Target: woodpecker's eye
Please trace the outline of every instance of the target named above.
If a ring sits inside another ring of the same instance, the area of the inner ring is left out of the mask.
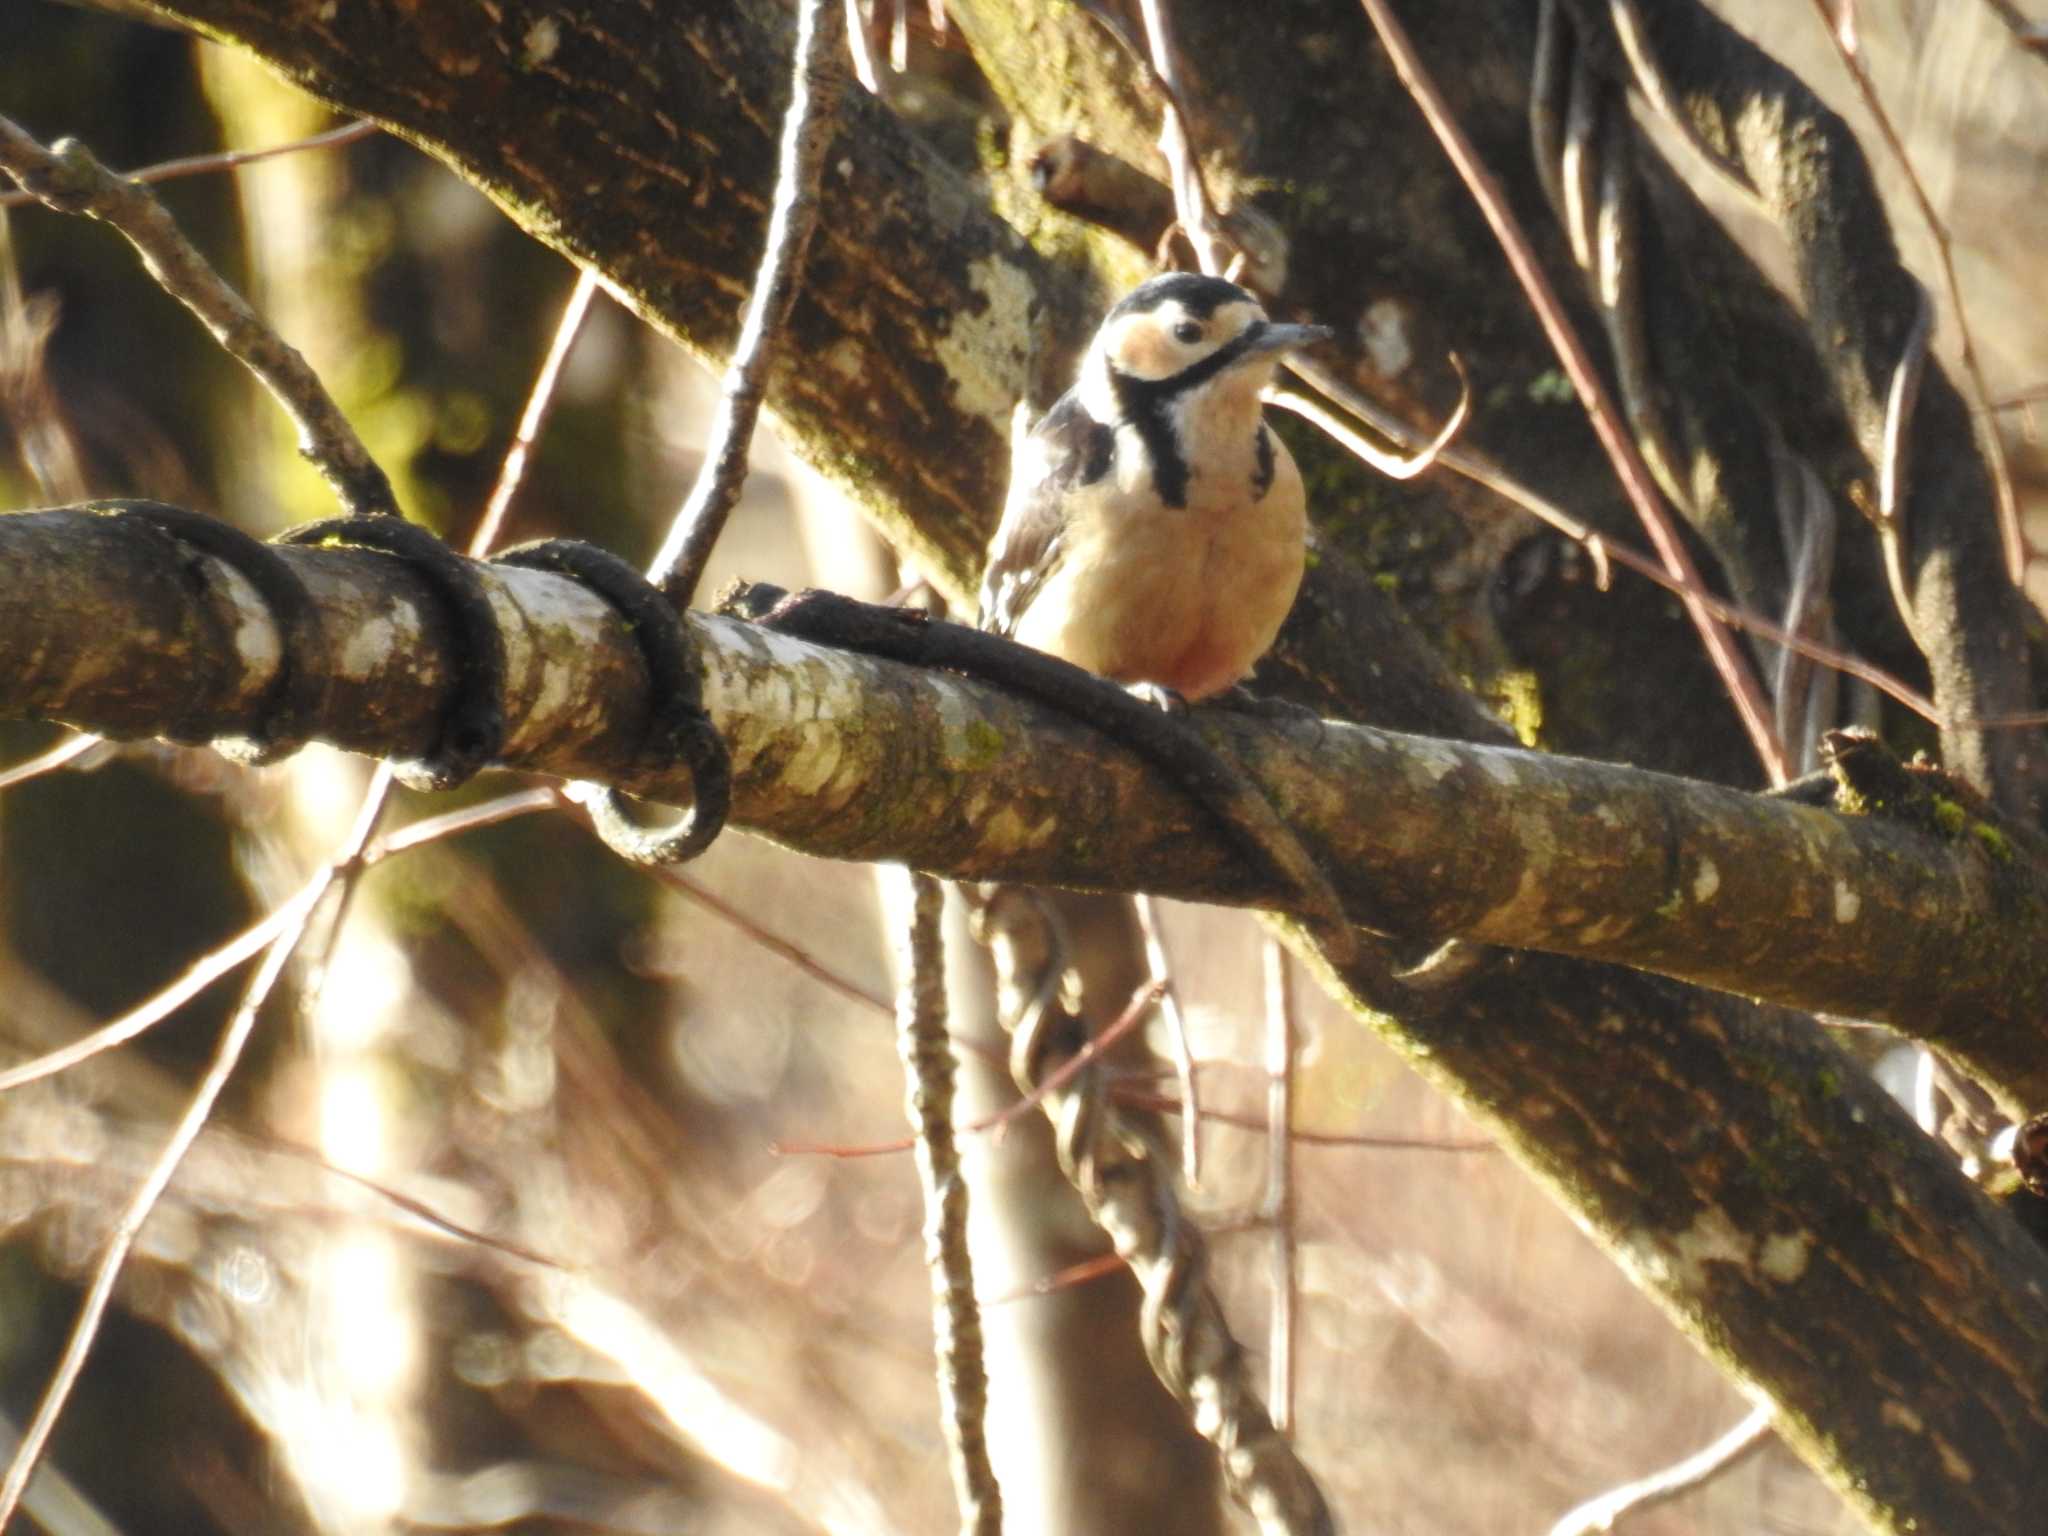
[[[1202,339],[1202,326],[1192,321],[1182,321],[1175,326],[1173,334],[1181,343],[1192,344]]]

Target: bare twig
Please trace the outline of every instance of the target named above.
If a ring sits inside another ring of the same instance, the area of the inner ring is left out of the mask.
[[[777,181],[763,258],[729,365],[703,466],[651,566],[653,578],[681,608],[689,604],[713,548],[741,492],[775,338],[787,319],[804,254],[816,219],[818,182],[840,79],[837,55],[847,18],[831,0],[803,0],[798,9],[798,36],[790,102],[784,120]]]
[[[545,424],[553,402],[559,378],[599,285],[593,268],[581,269],[558,321],[551,344],[535,380],[515,434],[503,460],[496,484],[470,540],[469,553],[478,557],[495,543],[510,503],[523,479],[531,448]]]
[[[2048,401],[2048,381],[2020,389],[1990,402],[1992,409],[2000,411],[2019,409],[2029,405]]]
[[[0,1072],[0,1093],[48,1077],[134,1039],[224,975],[263,950],[283,931],[300,926],[326,889],[329,872],[323,871],[277,908],[221,946],[194,961],[181,977],[156,993],[128,1013],[58,1049]]]
[[[1728,632],[1695,593],[1702,586],[1690,556],[1658,500],[1650,476],[1602,382],[1492,174],[1480,160],[1387,0],[1360,0],[1399,74],[1486,217],[1589,415],[1595,431],[1668,574],[1683,585],[1682,599],[1773,783],[1786,779],[1784,752],[1760,683]]]
[[[783,959],[814,980],[851,1001],[884,1015],[893,1015],[894,1009],[890,1000],[825,966],[804,948],[776,934],[674,866],[663,865],[650,870],[660,882],[721,919],[758,946]]]
[[[1920,302],[1887,391],[1879,465],[1879,493],[1876,522],[1893,600],[1902,624],[1925,649],[1916,614],[1911,577],[1908,573],[1911,531],[1906,522],[1908,491],[1912,471],[1911,424],[1928,355],[1932,324],[1932,305],[1916,283]]]
[[[1186,1021],[1172,982],[1170,962],[1165,950],[1156,899],[1148,893],[1141,893],[1132,899],[1150,976],[1157,987],[1160,1017],[1166,1028],[1177,1085],[1184,1107],[1181,1154],[1183,1178],[1192,1186],[1199,1184],[1201,1165],[1201,1107],[1192,1048]]]
[[[2048,21],[2031,20],[2010,0],[1984,0],[1989,7],[2010,30],[2016,44],[2024,49],[2048,55]]]
[[[79,444],[64,415],[47,365],[48,349],[56,328],[59,307],[48,298],[36,303],[24,297],[10,220],[0,211],[0,416],[5,418],[16,443],[16,455],[42,497],[52,502],[84,496],[89,492]]]
[[[1454,353],[1451,360],[1461,385],[1458,405],[1433,437],[1412,455],[1391,454],[1365,440],[1342,420],[1311,398],[1281,386],[1267,389],[1265,399],[1305,418],[1372,468],[1390,479],[1403,480],[1414,478],[1437,463],[1468,418],[1471,398],[1469,382],[1462,363]],[[1292,359],[1288,366],[1332,399],[1341,399],[1341,383],[1334,376],[1305,359]]]
[[[871,94],[879,94],[881,88],[879,72],[876,67],[866,18],[862,11],[861,0],[844,0],[844,23],[850,59],[855,78],[861,86]]]
[[[1822,665],[1865,682],[1931,723],[1940,723],[1932,701],[1899,678],[1853,654],[1798,633],[1725,600],[1703,585],[1675,577],[1650,557],[1593,529],[1483,456],[1448,443],[1434,455],[1437,463],[1508,501],[1584,548],[1594,564],[1596,582],[1605,590],[1610,561],[1682,598],[1696,600],[1721,623],[1759,636]],[[1310,381],[1389,440],[1410,445],[1419,457],[1430,451],[1414,428],[1355,392],[1333,393],[1339,382],[1328,376]],[[2024,396],[1993,403],[1997,409],[2014,408],[2027,403]],[[1290,401],[1276,397],[1275,404],[1292,409]],[[2048,399],[2048,385],[2043,385],[2038,398]]]
[[[1762,1404],[1719,1438],[1700,1451],[1656,1473],[1611,1490],[1570,1511],[1553,1525],[1549,1536],[1590,1536],[1613,1531],[1620,1520],[1671,1500],[1714,1479],[1766,1444],[1775,1418],[1771,1405]]]
[[[1169,170],[1180,227],[1194,251],[1201,270],[1212,275],[1223,271],[1232,247],[1220,224],[1187,131],[1183,103],[1182,77],[1163,0],[1139,0],[1148,44],[1150,65],[1164,98],[1159,146]]]
[[[1486,1139],[1321,1131],[1290,1129],[1289,1140],[1297,1146],[1330,1150],[1491,1156],[1500,1154],[1500,1145]],[[1152,999],[1148,989],[1141,989],[1133,1004],[1039,1087],[1036,1094],[959,1128],[966,1135],[1001,1131],[1024,1110],[1037,1107],[1045,1094],[1056,1091],[1134,1029]],[[768,1148],[776,1156],[819,1156],[847,1160],[899,1154],[913,1150],[911,1137],[851,1143],[834,1143],[776,1140]],[[1177,1099],[1119,1078],[1108,1083],[1109,1097],[1118,1105],[1154,1114],[1180,1114],[1183,1107]],[[1270,1134],[1269,1119],[1210,1106],[1204,1108],[1205,1123],[1266,1137]]]
[[[125,180],[153,184],[174,179],[231,170],[286,155],[347,145],[379,133],[380,125],[368,119],[358,119],[341,126],[281,144],[250,150],[228,150],[164,161],[123,173]],[[19,190],[0,194],[0,210],[38,202],[32,194]]]
[[[967,1135],[991,1134],[998,1145],[1011,1124],[1030,1111],[1041,1108],[1048,1096],[1064,1089],[1077,1076],[1132,1033],[1161,993],[1157,981],[1140,986],[1118,1018],[1094,1035],[1061,1066],[1012,1103],[961,1128]],[[853,1145],[779,1141],[770,1145],[777,1155],[819,1155],[837,1158],[859,1158],[911,1151],[915,1143],[912,1137]],[[1170,1100],[1161,1100],[1179,1110],[1179,1105]]]
[[[1287,952],[1276,936],[1267,932],[1262,941],[1266,999],[1267,1147],[1267,1183],[1260,1214],[1270,1228],[1271,1260],[1270,1270],[1269,1399],[1276,1429],[1289,1430],[1294,1420],[1296,1264],[1295,1203],[1292,1164],[1292,1088],[1296,1041],[1295,998]]]
[[[85,215],[111,224],[137,248],[153,278],[204,322],[219,343],[254,373],[288,413],[298,430],[300,451],[323,473],[347,513],[391,513],[397,510],[389,483],[311,367],[212,268],[147,189],[107,171],[79,141],[63,139],[47,149],[9,120],[0,117],[0,166],[43,204],[59,211]]]
[[[1455,1155],[1496,1155],[1501,1150],[1497,1143],[1480,1138],[1450,1139],[1439,1137],[1318,1131],[1295,1128],[1289,1130],[1289,1140],[1298,1146],[1343,1150],[1436,1153]],[[1154,1113],[1179,1113],[1181,1106],[1169,1097],[1121,1082],[1112,1085],[1111,1094],[1119,1103]],[[1208,1122],[1262,1135],[1269,1134],[1269,1119],[1240,1114],[1212,1106],[1204,1111]]]
[[[1829,15],[1826,0],[1813,0],[1814,8],[1888,150],[1896,162],[1935,247],[1945,297],[1956,322],[1960,361],[1967,381],[1966,399],[1996,492],[1998,524],[2010,580],[2022,583],[2030,550],[2021,523],[2017,498],[2003,441],[1992,418],[1992,403],[1977,353],[1953,259],[1952,238],[1944,220],[1938,215],[1858,52]]]
[[[193,962],[182,976],[151,996],[133,1010],[61,1048],[0,1072],[0,1093],[48,1077],[134,1039],[262,949],[286,929],[301,922],[324,895],[335,872],[332,866],[318,873],[288,899],[233,938]],[[527,791],[416,823],[367,845],[359,860],[366,868],[392,855],[557,804],[552,791]]]
[[[0,772],[0,793],[65,767],[102,744],[102,738],[89,733],[77,733],[40,755]]]
[[[63,1354],[0,1485],[0,1532],[7,1526],[84,1365],[118,1277],[137,1234],[208,1119],[253,1030],[256,1018],[304,935],[307,922],[324,893],[343,870],[358,868],[382,807],[383,796],[366,801],[341,855],[285,906],[261,962],[223,1034],[209,1067],[162,1151],[125,1208],[101,1256]]]
[[[915,1133],[917,1161],[926,1214],[926,1258],[932,1285],[934,1334],[940,1409],[965,1536],[1001,1536],[1003,1502],[989,1457],[986,1435],[987,1386],[980,1319],[967,1234],[967,1186],[962,1173],[952,1119],[955,1073],[946,1002],[942,932],[943,886],[930,876],[905,871],[910,901],[904,952],[904,973],[897,1004],[897,1044],[906,1074],[907,1107]]]
[[[453,811],[416,821],[374,840],[364,852],[364,862],[373,864],[398,853],[459,834],[538,812],[557,808],[562,804],[558,792],[550,788],[518,791]]]

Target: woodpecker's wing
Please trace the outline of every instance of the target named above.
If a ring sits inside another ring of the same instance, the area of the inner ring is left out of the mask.
[[[1074,391],[1067,392],[1029,433],[1014,465],[1003,518],[992,545],[980,593],[978,626],[1000,635],[1012,635],[1027,608],[1063,558],[1062,537],[1067,521],[1067,500],[1078,489],[1100,481],[1110,472],[1115,452],[1115,432],[1088,414]]]

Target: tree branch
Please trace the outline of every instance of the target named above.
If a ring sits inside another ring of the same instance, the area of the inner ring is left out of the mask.
[[[1328,870],[1352,919],[1394,936],[1471,940],[1622,964],[1790,1006],[1887,1022],[1950,1053],[2019,1109],[2048,1103],[2048,1061],[2037,1022],[2048,1009],[2048,880],[2024,848],[1959,801],[1932,819],[1843,814],[1620,766],[1309,719],[1274,721],[1204,710],[1196,727],[1245,766]],[[733,821],[819,856],[908,862],[953,877],[1160,893],[1188,899],[1286,909],[1292,896],[1235,852],[1165,774],[1085,727],[974,681],[825,650],[728,619],[691,616],[708,708],[733,752]],[[53,717],[107,735],[231,735],[256,729],[280,658],[277,627],[252,587],[222,564],[132,522],[64,509],[1,517],[0,672],[0,715]],[[505,763],[688,804],[688,773],[637,755],[647,696],[637,650],[615,612],[573,582],[541,572],[482,566],[509,656]],[[319,604],[326,654],[292,659],[327,705],[314,733],[348,749],[390,756],[434,740],[460,661],[432,590],[402,562],[366,553],[280,548]]]

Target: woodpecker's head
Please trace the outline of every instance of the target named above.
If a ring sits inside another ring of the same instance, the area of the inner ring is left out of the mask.
[[[1083,405],[1096,420],[1137,424],[1144,417],[1162,418],[1196,394],[1223,393],[1256,414],[1258,396],[1286,351],[1330,338],[1328,327],[1272,323],[1251,293],[1221,278],[1176,272],[1151,279],[1127,295],[1109,312],[1093,343],[1080,380]]]

